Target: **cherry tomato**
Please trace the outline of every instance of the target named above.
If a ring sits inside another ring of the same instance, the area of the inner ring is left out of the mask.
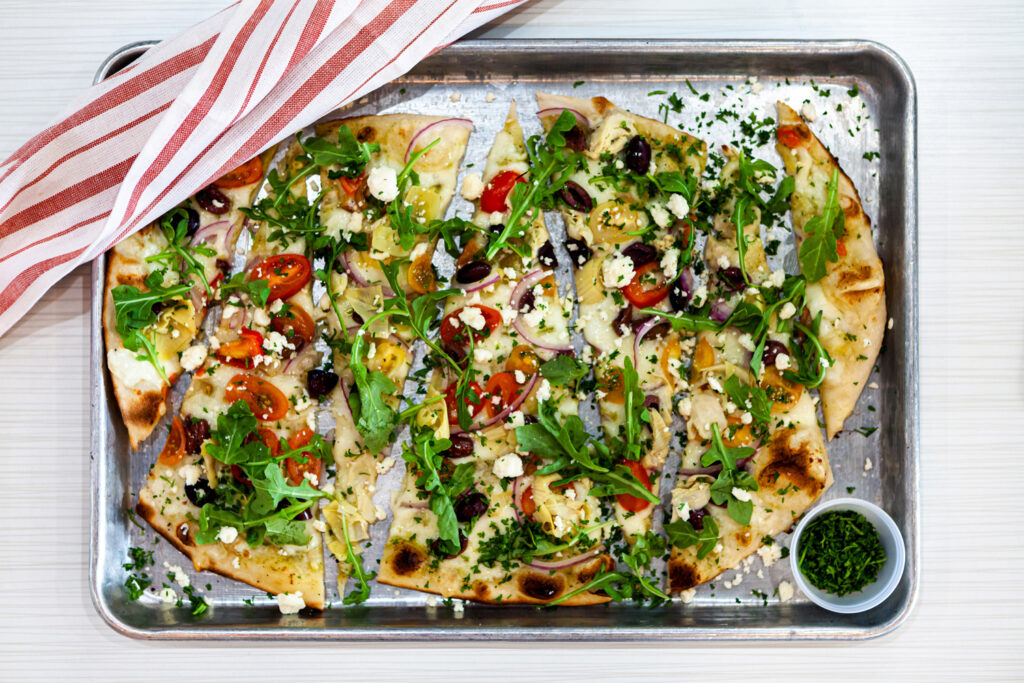
[[[513,373],[517,370],[527,375],[533,375],[538,371],[539,365],[539,360],[531,345],[520,344],[513,348],[509,355],[505,365],[506,370]]]
[[[431,262],[432,257],[431,253],[424,252],[424,254],[416,258],[410,265],[407,274],[407,280],[411,289],[415,292],[421,294],[426,294],[436,290],[436,280],[433,268]]]
[[[312,270],[308,259],[300,254],[286,253],[269,257],[258,263],[250,273],[249,280],[265,279],[269,281],[270,293],[267,300],[269,302],[291,296],[300,290],[310,279]]]
[[[847,254],[847,252],[844,241],[840,239],[841,240],[837,240],[837,255],[845,257]]]
[[[223,343],[216,351],[217,358],[224,364],[239,368],[250,369],[254,368],[254,358],[263,354],[262,346],[264,339],[259,332],[244,327],[239,333],[240,337],[234,341]]]
[[[259,440],[263,442],[267,447],[272,457],[277,457],[280,453],[280,441],[276,434],[271,429],[264,427],[258,429],[256,433]]]
[[[164,446],[158,457],[159,462],[167,467],[175,466],[182,460],[185,454],[185,441],[184,428],[182,422],[179,417],[174,417],[171,424],[171,428]]]
[[[484,407],[484,403],[482,398],[478,398],[475,403],[473,396],[482,397],[483,391],[479,385],[475,382],[471,381],[464,402],[469,409],[470,415],[475,417]],[[453,383],[445,390],[445,400],[448,410],[449,422],[453,425],[458,424],[457,403],[457,384]]]
[[[306,462],[302,463],[290,457],[286,459],[285,464],[291,484],[298,487],[305,478],[306,473],[316,475],[319,481],[322,463],[320,459],[312,457],[311,453],[303,451],[302,455],[306,457]],[[289,448],[293,450],[309,444],[312,439],[314,432],[308,428],[303,428],[288,440]]]
[[[635,274],[631,282],[622,288],[623,295],[634,305],[640,308],[653,306],[667,297],[670,290],[670,284],[662,278],[650,274],[653,270],[661,268],[655,260],[635,269]],[[652,284],[652,279],[660,284]]]
[[[261,421],[272,421],[282,419],[288,412],[289,402],[283,393],[274,385],[264,380],[249,374],[240,373],[230,380],[225,391],[225,396],[229,404],[241,399],[246,402],[256,418]]]
[[[520,497],[520,503],[523,514],[527,517],[532,517],[537,508],[532,491],[532,486],[528,486],[523,492]]]
[[[616,405],[623,405],[625,402],[624,389],[624,377],[622,368],[611,368],[605,376],[599,381],[599,389],[605,393],[603,400]]]
[[[342,188],[349,197],[353,197],[366,180],[365,171],[355,178],[350,178],[343,176],[339,177],[339,182]]]
[[[449,344],[454,342],[460,345],[465,344],[467,340],[464,330],[467,326],[458,316],[465,309],[457,309],[443,319],[440,330],[440,334],[444,343]],[[480,311],[484,318],[484,327],[479,330],[472,329],[474,342],[478,342],[486,337],[498,327],[502,320],[500,312],[493,308],[478,304],[473,306]]]
[[[244,470],[238,464],[232,464],[230,467],[231,474],[237,481],[248,486],[252,485],[251,481],[245,474]]]
[[[797,126],[780,126],[777,131],[778,140],[788,147],[793,148],[802,146],[803,142],[803,137],[800,133]]]
[[[646,499],[633,496],[629,494],[621,494],[616,496],[618,503],[628,511],[635,512],[640,512],[649,506],[650,502]],[[648,491],[652,491],[652,487],[648,473],[641,463],[638,461],[629,460],[624,463],[630,471],[641,483]]]
[[[491,376],[484,388],[484,405],[489,417],[493,417],[506,409],[524,389],[516,381],[512,372],[499,372]],[[496,396],[498,400],[496,404],[494,400]]]
[[[274,317],[271,322],[271,329],[285,336],[288,340],[297,350],[314,339],[316,332],[316,326],[309,314],[302,307],[295,305],[290,305],[282,312]],[[284,351],[293,352],[286,348]]]
[[[241,165],[214,182],[213,185],[219,188],[239,188],[257,182],[262,178],[263,170],[263,164],[261,158],[257,156]]]
[[[507,199],[515,184],[521,182],[527,182],[523,175],[513,170],[506,170],[498,173],[490,180],[480,196],[480,208],[487,213],[499,212],[507,211]]]
[[[748,446],[754,442],[754,437],[751,430],[751,424],[744,425],[739,417],[731,416],[727,417],[728,426],[722,434],[722,440],[724,445],[730,448],[734,448]]]

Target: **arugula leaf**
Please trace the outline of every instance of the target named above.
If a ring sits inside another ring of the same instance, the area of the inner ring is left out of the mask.
[[[420,431],[414,436],[411,444],[404,445],[402,457],[417,473],[416,486],[428,494],[430,507],[437,517],[440,543],[445,553],[457,553],[461,545],[459,526],[454,510],[454,499],[472,485],[474,466],[472,462],[459,464],[446,482],[441,479],[440,470],[444,459],[441,454],[451,446],[450,440],[436,438],[430,429]]]
[[[369,582],[376,576],[376,572],[367,573],[363,566],[361,555],[356,552],[350,538],[347,519],[343,511],[339,508],[338,513],[341,519],[344,543],[346,548],[347,562],[350,572],[349,576],[357,579],[358,587],[342,599],[344,605],[361,604],[368,599],[371,587]]]
[[[643,457],[644,447],[641,437],[644,422],[650,423],[648,410],[644,405],[644,395],[639,386],[639,376],[635,369],[631,358],[627,355],[624,360],[623,377],[624,413],[624,427],[625,437],[623,443],[623,454],[626,459],[638,461]]]
[[[756,423],[762,424],[769,422],[772,402],[764,388],[756,386],[749,386],[745,384],[735,375],[730,375],[723,384],[724,391],[735,404],[750,413]]]
[[[562,596],[545,604],[550,607],[558,605],[582,593],[603,590],[614,598],[620,600],[625,599],[629,596],[623,594],[621,590],[616,590],[615,585],[618,582],[628,581],[631,577],[623,572],[602,570],[592,580]]]
[[[597,497],[625,495],[629,495],[646,500],[655,504],[660,503],[659,499],[636,478],[626,465],[620,463],[615,466],[613,470],[606,473],[593,473],[587,475],[593,480],[602,485],[593,487],[590,491],[590,495]]]
[[[337,131],[339,141],[335,144],[323,138],[313,137],[303,138],[299,135],[299,143],[314,165],[323,167],[338,164],[341,168],[341,175],[351,178],[355,178],[360,174],[371,159],[371,155],[380,149],[379,143],[359,143],[355,138],[350,128],[346,125],[340,125]]]
[[[263,478],[253,480],[254,487],[266,492],[271,498],[275,506],[279,505],[285,498],[292,498],[302,500],[309,500],[324,497],[324,493],[312,487],[306,478],[297,486],[292,485],[285,478],[279,462],[273,462],[265,465],[263,471]]]
[[[121,566],[129,572],[124,583],[129,599],[134,601],[142,596],[146,588],[152,584],[152,580],[145,571],[146,567],[153,563],[153,551],[148,551],[138,547],[130,547],[129,552],[129,561]]]
[[[357,428],[362,436],[366,447],[373,454],[379,453],[391,443],[393,434],[398,425],[398,412],[384,400],[384,395],[394,395],[396,391],[395,385],[386,375],[379,371],[369,371],[363,363],[352,363],[350,367],[354,375],[356,393],[350,394],[353,415]],[[353,345],[353,358],[356,357],[355,349],[363,337],[358,337]]]
[[[190,275],[195,277],[198,282],[202,284],[208,295],[213,295],[205,274],[205,266],[197,261],[196,254],[209,258],[216,257],[217,251],[202,243],[192,244],[187,232],[188,220],[187,212],[182,207],[177,207],[162,217],[160,225],[163,234],[168,243],[167,249],[146,258],[147,262],[157,262],[178,272],[182,280],[187,280]]]
[[[813,283],[822,279],[827,273],[827,262],[838,262],[838,239],[842,236],[845,226],[845,215],[838,203],[838,169],[835,169],[828,183],[826,199],[822,214],[811,218],[804,227],[804,240],[800,247],[798,257],[802,272],[807,281]]]
[[[744,231],[745,227],[753,223],[756,215],[750,204],[749,195],[745,194],[736,199],[731,220],[735,228],[735,232],[739,266],[744,282],[749,286],[751,282],[746,267],[746,256],[748,245],[746,235]]]
[[[269,280],[265,279],[248,280],[248,273],[240,272],[235,274],[220,285],[220,291],[222,295],[229,292],[241,292],[249,296],[257,307],[262,308],[266,306],[270,293]]]
[[[166,273],[166,269],[158,269],[149,274],[145,280],[148,291],[144,292],[132,285],[118,285],[111,290],[115,314],[115,327],[122,340],[128,340],[135,331],[148,327],[156,322],[158,315],[154,309],[156,305],[188,296],[192,288],[192,284],[187,282],[165,287],[163,283]]]
[[[695,332],[703,330],[716,331],[720,329],[722,325],[706,317],[692,314],[673,314],[654,308],[643,308],[638,312],[657,316],[670,323],[674,331],[684,331]]]
[[[591,371],[588,366],[570,355],[561,355],[540,365],[540,372],[553,386],[564,386],[584,377]]]
[[[819,311],[809,328],[795,321],[793,326],[804,336],[802,341],[795,337],[790,347],[790,355],[797,370],[787,370],[783,372],[783,377],[791,381],[799,383],[809,388],[816,388],[823,382],[828,368],[833,363],[833,359],[821,343],[818,337],[823,312]]]
[[[591,449],[591,437],[586,433],[584,424],[578,415],[571,415],[563,419],[558,415],[557,409],[549,400],[539,404],[537,423],[516,427],[516,435],[520,448],[525,451],[542,453],[557,460],[562,457],[567,462],[572,462],[593,473],[605,473],[610,470],[593,459]],[[548,470],[543,473],[549,473],[556,470]]]
[[[648,531],[644,534],[636,537],[631,548],[621,556],[621,560],[629,567],[632,572],[641,596],[660,601],[666,601],[670,598],[650,581],[644,574],[650,567],[651,560],[656,556],[663,554],[665,550],[665,541],[652,531]]]
[[[667,172],[662,172],[652,175],[648,173],[647,178],[652,181],[661,193],[665,195],[676,193],[682,195],[691,206],[695,203],[697,192],[698,179],[689,169],[686,176],[677,171]]]
[[[711,424],[712,433],[711,446],[702,456],[701,463],[705,468],[720,461],[722,469],[710,490],[712,501],[717,505],[726,504],[728,513],[733,520],[744,526],[749,525],[753,509],[753,501],[737,499],[733,491],[737,489],[755,491],[759,489],[757,482],[749,473],[737,467],[735,461],[752,456],[756,450],[748,447],[728,448],[724,446],[717,422]]]
[[[254,441],[246,445],[243,440],[257,429],[257,420],[244,400],[236,400],[225,413],[218,414],[216,434],[211,435],[212,439],[206,446],[206,453],[226,465],[239,464],[255,460],[263,462],[269,460],[269,450],[262,441]]]
[[[709,515],[703,518],[704,527],[698,532],[688,520],[679,519],[663,525],[671,545],[681,549],[698,545],[697,559],[703,559],[712,552],[719,540],[719,530],[714,518]]]

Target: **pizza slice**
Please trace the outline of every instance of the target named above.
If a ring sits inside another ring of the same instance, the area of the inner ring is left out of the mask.
[[[578,124],[568,138],[584,158],[570,176],[559,205],[568,230],[570,253],[574,255],[580,311],[579,323],[589,347],[583,360],[592,360],[598,382],[598,399],[605,435],[622,455],[625,466],[657,496],[661,470],[670,447],[673,395],[686,386],[680,374],[685,350],[693,350],[692,334],[677,332],[659,313],[686,312],[692,291],[693,210],[707,155],[705,143],[668,125],[620,109],[604,98],[583,99],[539,93],[537,97],[542,122],[548,130],[566,110],[574,114]],[[616,499],[615,515],[630,541],[649,532],[656,504],[644,498],[623,494]]]
[[[166,412],[169,390],[182,371],[198,368],[197,354],[188,350],[202,324],[208,306],[221,279],[226,275],[245,216],[243,211],[254,199],[274,150],[269,150],[224,176],[157,221],[119,243],[109,252],[102,318],[112,387],[133,450],[143,442]]]
[[[275,187],[288,195],[280,202],[274,194],[258,203],[252,214],[270,219],[258,222],[243,274],[220,288],[233,292],[224,299],[223,312],[209,352],[202,346],[205,363],[194,375],[164,447],[139,496],[136,511],[201,570],[207,569],[318,609],[324,606],[323,562],[317,505],[329,495],[320,489],[324,462],[331,462],[330,447],[316,431],[316,401],[307,390],[309,370],[319,365],[311,292],[312,268],[305,255],[307,235],[284,219],[286,210],[311,209],[303,183]],[[281,168],[307,164],[301,147],[296,144],[286,155]],[[278,207],[267,214],[266,206]]]
[[[368,593],[367,577],[360,564],[361,543],[369,537],[369,526],[386,515],[373,501],[378,476],[395,465],[390,452],[400,420],[401,393],[414,357],[414,344],[425,332],[423,321],[412,316],[415,298],[436,296],[436,276],[431,262],[437,240],[444,229],[443,217],[454,194],[458,171],[472,126],[467,120],[418,115],[394,114],[343,119],[318,125],[317,138],[344,147],[361,144],[367,151],[360,165],[321,164],[319,173],[323,195],[319,214],[324,234],[319,248],[334,267],[326,269],[327,294],[322,302],[327,337],[332,348],[332,368],[321,371],[333,387],[331,408],[335,423],[334,458],[337,466],[333,498],[322,511],[328,527],[327,544],[339,563],[339,590],[352,574],[361,582],[351,602]]]
[[[490,603],[583,605],[605,602],[610,598],[588,588],[592,579],[611,564],[602,542],[608,525],[600,521],[599,499],[590,495],[596,480],[585,472],[570,473],[568,460],[551,449],[550,431],[569,425],[574,438],[583,437],[576,399],[565,373],[579,369],[571,354],[569,331],[571,307],[559,296],[552,271],[555,256],[540,209],[528,199],[528,181],[535,179],[513,103],[502,130],[497,134],[482,175],[471,174],[463,182],[463,196],[475,202],[474,231],[464,233],[453,282],[456,291],[446,298],[438,343],[433,346],[429,361],[435,368],[423,407],[414,422],[411,443],[403,448],[407,472],[393,503],[393,521],[381,562],[380,583]]]
[[[778,102],[778,149],[788,172],[795,180],[795,188],[791,196],[791,206],[799,248],[801,271],[807,279],[807,306],[811,323],[817,327],[817,335],[829,356],[828,364],[820,391],[828,438],[834,437],[852,412],[873,368],[881,347],[886,321],[884,272],[874,244],[870,222],[864,211],[856,189],[837,161],[793,109]]]
[[[760,187],[760,178],[741,178],[755,166],[741,163],[742,156],[726,147],[726,162],[716,195],[726,198],[709,231],[704,254],[711,283],[697,297],[709,299],[712,318],[720,322],[698,332],[689,378],[689,393],[680,406],[687,423],[687,441],[672,498],[672,520],[664,527],[673,548],[668,566],[670,592],[686,591],[735,566],[777,534],[787,529],[832,484],[832,476],[811,393],[792,370],[801,342],[794,338],[795,317],[803,304],[804,279],[769,270],[760,236],[762,213],[770,209],[742,188]]]

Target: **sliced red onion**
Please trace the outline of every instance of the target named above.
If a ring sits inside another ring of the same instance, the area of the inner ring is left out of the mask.
[[[514,327],[524,340],[538,348],[558,352],[564,352],[573,350],[571,344],[556,344],[538,339],[534,333],[528,329],[526,324],[518,314],[524,296],[535,284],[552,274],[548,271],[538,269],[525,276],[512,291],[509,302],[511,309],[517,312],[517,316],[513,322]]]
[[[585,562],[599,555],[602,551],[601,546],[588,551],[565,559],[550,561],[546,561],[534,559],[529,564],[530,567],[544,571],[565,569]]]
[[[501,277],[500,273],[495,271],[489,276],[479,281],[468,284],[463,284],[453,279],[452,284],[453,287],[461,289],[468,293],[479,291],[497,283]]]
[[[395,294],[387,281],[380,282],[380,281],[369,282],[366,273],[348,259],[345,252],[341,252],[338,258],[343,268],[353,282],[360,287],[365,287],[379,284],[382,288],[382,293],[388,297],[393,297]]]
[[[232,244],[238,234],[240,233],[242,226],[242,222],[238,222],[224,232],[224,237],[222,247],[224,253],[230,256],[232,249]]]
[[[390,334],[388,339],[402,346],[407,351],[410,345],[404,340],[394,334]],[[354,337],[355,333],[362,327],[359,325],[354,325],[347,328],[347,331],[350,337]]]
[[[227,319],[227,327],[232,330],[239,331],[243,326],[246,316],[246,307],[239,305],[235,306],[230,306],[233,310]]]
[[[534,373],[526,384],[522,386],[515,399],[503,410],[492,417],[481,423],[472,423],[468,431],[472,432],[484,429],[498,423],[502,422],[513,412],[519,408],[530,394],[539,377],[539,373]],[[450,433],[457,434],[464,432],[458,424],[450,426]]]
[[[415,149],[417,141],[429,131],[440,126],[449,125],[455,125],[472,132],[473,124],[471,120],[463,118],[448,118],[432,123],[420,130],[411,140],[407,148],[404,161],[407,163]]]
[[[734,307],[722,298],[718,298],[712,303],[709,317],[716,322],[725,322],[732,313]]]
[[[209,224],[205,226],[200,227],[192,237],[191,244],[193,246],[203,243],[211,243],[216,244],[222,236],[222,230],[225,234],[232,231],[224,229],[229,225],[229,221],[225,220],[221,220]]]
[[[562,111],[569,111],[573,113],[577,119],[578,122],[590,128],[589,120],[578,111],[567,107],[553,107],[540,110],[535,113],[540,118],[551,115],[557,116],[561,114]]]
[[[524,514],[522,511],[522,504],[521,500],[524,492],[529,486],[532,481],[532,477],[527,475],[521,475],[514,480],[513,485],[513,504],[512,508],[517,522],[522,523]]]
[[[665,322],[658,316],[653,316],[644,322],[636,332],[633,348],[633,358],[635,367],[639,367],[640,351],[640,345],[644,337],[655,327]]]

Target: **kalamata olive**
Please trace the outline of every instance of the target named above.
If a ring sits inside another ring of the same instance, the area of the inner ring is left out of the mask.
[[[312,518],[312,508],[307,508],[295,515],[294,520],[307,520]],[[286,498],[280,501],[276,508],[276,511],[281,511],[287,509],[292,503]]]
[[[468,350],[456,344],[443,344],[442,349],[459,367],[464,368],[467,366],[468,356]]]
[[[451,559],[460,555],[466,550],[468,543],[468,539],[462,531],[459,532],[460,547],[459,551],[455,553],[448,553],[443,550],[442,543],[440,538],[435,539],[431,544],[430,547],[433,554],[444,559]]]
[[[524,415],[524,424],[533,424],[539,421],[536,416],[527,414],[528,415]]]
[[[698,531],[703,530],[704,526],[704,517],[708,514],[705,508],[694,510],[690,510],[689,516],[689,520],[694,529]]]
[[[646,396],[643,402],[644,407],[653,410],[660,410],[660,399],[655,395],[650,395]]]
[[[577,152],[582,152],[586,149],[587,143],[587,135],[581,126],[577,123],[572,129],[564,133],[563,136],[567,147]]]
[[[190,237],[196,233],[200,226],[200,218],[198,212],[190,207],[185,207],[184,210],[187,216],[187,223],[186,234]]]
[[[636,135],[630,139],[626,146],[624,162],[626,167],[630,170],[638,174],[646,174],[649,170],[651,158],[651,149],[650,145],[642,136]]]
[[[768,340],[765,344],[762,357],[762,367],[774,366],[776,358],[780,354],[788,354],[788,350],[785,345],[778,341],[772,340]]]
[[[738,266],[732,266],[721,270],[717,273],[727,288],[733,291],[738,291],[744,288],[745,284],[742,272]]]
[[[492,266],[486,262],[480,261],[472,261],[458,268],[455,274],[455,280],[462,284],[471,284],[479,281],[487,277],[492,272]]]
[[[586,213],[592,210],[593,206],[593,200],[585,189],[577,183],[573,181],[567,181],[561,190],[560,195],[563,200],[572,209]]]
[[[636,269],[657,259],[657,250],[651,245],[640,242],[634,242],[625,248],[622,253],[632,261]]]
[[[464,458],[472,455],[474,450],[474,443],[472,438],[464,434],[454,434],[449,437],[451,444],[450,448],[441,454],[445,457],[450,458]]]
[[[213,501],[214,493],[206,478],[201,478],[194,484],[185,484],[185,492],[188,499],[193,505],[201,508],[205,503]]]
[[[353,311],[351,315],[355,324],[361,325],[365,322],[362,316],[356,312]]]
[[[547,240],[538,251],[538,260],[542,266],[550,268],[556,267],[558,263],[554,248],[550,240]]]
[[[624,329],[629,329],[630,324],[632,321],[632,307],[628,305],[621,309],[613,320],[612,325],[613,330],[617,336],[623,336],[624,332]]]
[[[455,506],[455,511],[456,517],[459,522],[468,522],[475,518],[478,518],[487,512],[488,508],[487,498],[481,492],[473,491],[458,499]]]
[[[316,368],[310,370],[307,374],[307,388],[310,395],[315,398],[320,398],[332,391],[338,383],[339,378],[337,374],[331,371]]]
[[[231,263],[224,259],[218,258],[215,263],[216,267],[225,279],[227,279],[231,268]]]
[[[566,242],[566,247],[574,267],[580,267],[590,260],[592,252],[583,239],[568,238]]]
[[[190,454],[199,454],[204,441],[210,438],[211,432],[209,423],[205,419],[199,418],[188,417],[183,422],[186,452]]]
[[[535,295],[532,289],[525,292],[520,299],[519,308],[519,312],[524,313],[530,312],[535,306]]]
[[[498,224],[490,225],[488,228],[490,232],[496,235],[500,235],[503,231],[505,227],[505,224],[500,223]]]
[[[677,312],[684,312],[690,300],[691,296],[688,285],[688,278],[684,277],[677,278],[671,285],[669,291],[669,301],[673,309]]]
[[[217,188],[211,185],[199,191],[195,196],[197,203],[205,210],[215,215],[222,215],[227,213],[231,207],[231,200]]]

